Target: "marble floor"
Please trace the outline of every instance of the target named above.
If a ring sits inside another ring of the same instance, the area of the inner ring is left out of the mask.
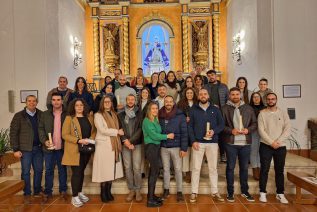
[[[170,212],[196,212],[213,211],[218,212],[222,211],[235,212],[251,211],[260,212],[274,212],[284,211],[290,212],[294,211],[299,212],[317,212],[317,205],[301,205],[293,204],[283,205],[276,200],[274,195],[268,195],[268,203],[264,204],[258,201],[258,196],[255,196],[256,201],[254,203],[250,203],[238,195],[235,196],[236,201],[232,204],[227,202],[223,203],[214,202],[208,195],[198,195],[198,202],[194,204],[189,203],[189,195],[186,195],[185,202],[177,203],[175,195],[172,195],[165,201],[163,206],[159,208],[147,208],[145,205],[145,198],[142,203],[131,202],[129,203],[125,202],[125,195],[115,195],[115,200],[109,204],[103,204],[98,196],[99,195],[89,195],[91,200],[82,207],[80,208],[74,208],[70,203],[70,196],[68,203],[58,197],[60,196],[54,196],[45,204],[41,204],[41,198],[32,198],[32,202],[28,206],[23,205],[23,196],[18,195],[14,197],[15,211],[27,212],[25,211],[34,212],[46,211],[59,212],[78,211],[97,212],[101,211],[120,212],[135,212],[133,211],[142,212],[163,211]],[[0,211],[8,211],[8,201],[0,202]],[[294,199],[294,195],[286,195],[290,202]],[[306,198],[312,196],[306,195]]]

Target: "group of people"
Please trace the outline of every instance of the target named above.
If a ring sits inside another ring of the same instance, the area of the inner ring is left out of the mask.
[[[274,162],[277,199],[284,203],[289,203],[284,195],[284,169],[286,153],[285,143],[290,133],[290,122],[287,114],[276,106],[277,96],[268,86],[268,81],[264,78],[259,81],[259,91],[253,92],[249,91],[246,77],[239,77],[235,86],[230,89],[218,80],[216,71],[208,70],[205,76],[201,74],[203,68],[199,67],[184,79],[182,71],[153,73],[150,80],[146,79],[141,68],[137,69],[137,76],[129,82],[119,69],[114,70],[114,80],[109,76],[105,77],[105,85],[97,96],[88,91],[86,80],[82,76],[76,79],[74,90],[67,87],[68,82],[66,76],[59,77],[58,86],[48,93],[46,105],[48,109],[43,112],[37,109],[37,98],[31,95],[26,98],[26,107],[14,115],[10,128],[10,141],[16,158],[20,158],[22,171],[21,176],[25,183],[24,194],[25,202],[29,204],[31,197],[30,168],[34,169],[33,194],[42,196],[44,202],[52,197],[55,165],[58,167],[59,191],[63,199],[67,200],[67,176],[66,165],[72,170],[71,183],[72,197],[71,202],[76,208],[84,205],[90,198],[83,193],[84,171],[93,154],[92,182],[100,183],[100,197],[103,202],[113,201],[114,197],[111,192],[112,184],[114,180],[125,176],[129,191],[125,201],[142,201],[142,174],[148,172],[148,184],[147,207],[160,207],[170,194],[170,183],[171,175],[175,176],[177,192],[177,201],[184,201],[183,191],[183,177],[187,183],[191,183],[191,193],[189,201],[194,204],[197,200],[201,166],[207,161],[210,182],[211,196],[215,201],[223,202],[225,198],[218,193],[218,174],[217,170],[218,160],[226,163],[227,201],[234,202],[234,171],[237,158],[239,162],[239,174],[242,197],[251,202],[255,200],[248,190],[248,168],[250,162],[254,179],[259,180],[260,202],[266,202],[266,186],[272,157]],[[160,197],[155,195],[156,181],[161,171],[163,178],[163,193]],[[45,184],[43,190],[42,183],[43,161],[45,165]]]

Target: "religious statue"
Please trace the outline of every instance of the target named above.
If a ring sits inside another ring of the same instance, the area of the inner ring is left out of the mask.
[[[113,30],[111,30],[107,28],[105,28],[105,33],[106,33],[105,37],[107,41],[106,54],[109,55],[114,55],[114,49],[115,37],[118,32],[119,28],[119,26],[115,26]]]
[[[198,49],[197,52],[206,52],[207,50],[208,44],[206,34],[207,29],[209,21],[207,20],[205,24],[203,26],[199,26],[194,22],[192,22],[193,28],[194,26],[195,31],[197,34],[198,45]]]

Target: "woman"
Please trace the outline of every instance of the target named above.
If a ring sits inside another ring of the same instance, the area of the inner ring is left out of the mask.
[[[158,81],[159,77],[158,73],[153,73],[151,76],[151,83],[147,84],[148,89],[149,88],[151,95],[151,99],[155,99],[158,96],[157,89],[159,83]]]
[[[107,95],[102,98],[99,110],[95,115],[95,125],[97,129],[96,139],[96,147],[93,164],[92,177],[92,181],[95,182],[101,183],[101,192],[100,194],[102,202],[106,202],[114,200],[111,191],[112,181],[119,178],[123,178],[123,169],[121,159],[121,153],[122,149],[121,142],[119,136],[125,135],[122,129],[120,129],[119,124],[118,118],[113,108],[112,103],[112,97]]]
[[[180,95],[180,99],[181,99],[183,98],[185,94],[184,95],[184,90],[187,88],[194,88],[194,84],[193,79],[191,76],[187,76],[184,83],[183,84]]]
[[[196,75],[194,78],[194,86],[196,90],[197,95],[199,91],[204,87],[204,83],[203,78],[201,75]]]
[[[175,138],[173,133],[167,134],[161,134],[162,130],[158,120],[158,106],[155,102],[150,102],[148,106],[145,119],[143,120],[142,127],[144,139],[145,147],[145,156],[148,161],[150,165],[150,171],[148,179],[148,190],[147,203],[147,207],[159,207],[163,204],[162,199],[155,196],[155,188],[157,179],[159,172],[160,166],[158,160],[160,157],[160,146],[161,140],[171,139]]]
[[[260,172],[260,157],[259,153],[260,141],[260,137],[258,131],[256,131],[252,133],[252,138],[251,149],[250,160],[251,166],[253,169],[253,177],[255,180],[259,180]],[[253,108],[257,118],[261,110],[263,110],[265,107],[262,100],[260,93],[256,92],[251,95],[250,104]]]
[[[168,95],[172,96],[176,103],[177,102],[179,101],[179,93],[181,90],[180,86],[177,82],[176,76],[174,72],[173,71],[169,71],[167,75],[167,79],[165,85],[167,89],[167,95]]]
[[[248,83],[246,78],[244,77],[239,77],[237,80],[236,85],[240,90],[241,95],[240,96],[242,101],[243,99],[244,103],[249,104],[250,97],[252,92],[248,90]]]
[[[105,79],[105,85],[109,83],[111,83],[112,79],[110,76],[107,76],[103,79]]]
[[[145,117],[147,107],[149,103],[150,101],[151,103],[151,99],[150,90],[146,87],[141,90],[141,94],[139,99],[138,102],[138,107],[143,111],[141,112],[145,115],[142,117]]]
[[[62,137],[65,141],[64,145],[64,154],[62,160],[62,164],[65,165],[70,166],[72,171],[71,183],[72,191],[72,198],[71,203],[76,207],[81,207],[85,203],[89,201],[88,197],[82,193],[82,189],[84,178],[84,172],[87,165],[90,159],[91,154],[87,153],[80,153],[78,148],[78,144],[87,145],[91,142],[88,139],[94,140],[96,132],[92,116],[89,116],[89,112],[87,104],[83,99],[74,99],[69,105],[69,114],[65,119],[62,129]]]
[[[178,102],[177,107],[181,110],[182,110],[186,117],[186,121],[188,125],[189,124],[190,118],[189,119],[189,114],[190,110],[193,105],[198,103],[198,101],[194,88],[191,88],[189,87],[184,90],[184,97]],[[190,158],[191,154],[191,150],[190,141],[189,143],[188,150],[186,155],[187,156],[183,157],[183,173],[186,173],[185,177],[185,181],[188,183],[191,183],[191,160]]]
[[[115,97],[114,99],[114,92],[113,85],[110,81],[110,83],[106,84],[101,90],[99,95],[97,96],[96,97],[94,101],[94,113],[98,112],[99,111],[100,103],[101,99],[106,95],[111,96],[112,98],[112,104],[115,111],[117,111],[117,101]]]
[[[78,77],[75,82],[74,92],[70,94],[68,101],[69,104],[73,99],[77,98],[81,98],[85,100],[89,107],[89,111],[93,111],[94,107],[93,95],[88,91],[87,84],[86,80],[82,77]]]
[[[161,71],[158,76],[158,83],[160,84],[164,84],[166,80],[166,72],[165,71]]]
[[[138,101],[140,97],[141,91],[144,87],[144,80],[143,76],[138,76],[137,75],[136,80],[135,86],[131,87],[136,91],[137,102]]]

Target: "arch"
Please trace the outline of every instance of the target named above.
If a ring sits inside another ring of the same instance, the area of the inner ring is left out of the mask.
[[[137,39],[141,39],[144,31],[149,27],[154,24],[159,25],[166,29],[169,33],[169,37],[172,38],[174,38],[174,32],[172,26],[164,20],[160,19],[156,18],[158,19],[154,19],[148,20],[142,23],[142,24],[138,29],[136,37]]]

